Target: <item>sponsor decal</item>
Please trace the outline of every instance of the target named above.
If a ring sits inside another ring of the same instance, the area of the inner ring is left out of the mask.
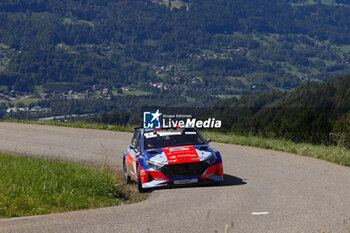
[[[192,146],[181,146],[183,147],[178,147],[162,148],[168,160],[168,164],[186,163],[189,162],[196,162],[200,161],[199,157],[194,147]]]

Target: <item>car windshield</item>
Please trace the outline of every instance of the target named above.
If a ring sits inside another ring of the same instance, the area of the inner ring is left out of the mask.
[[[187,129],[185,130],[160,130],[144,133],[144,149],[153,149],[158,148],[171,147],[189,145],[195,145],[206,144],[206,143],[198,133],[193,129]]]

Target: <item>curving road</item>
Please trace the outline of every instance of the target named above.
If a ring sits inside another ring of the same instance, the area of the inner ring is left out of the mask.
[[[221,151],[224,161],[225,182],[222,186],[194,187],[157,190],[151,193],[150,198],[143,202],[129,205],[50,215],[4,219],[0,219],[0,232],[14,232],[19,233],[30,232],[54,233],[79,232],[83,233],[96,232],[128,232],[225,232],[225,227],[229,227],[229,232],[291,232],[343,232],[350,233],[350,168],[315,159],[274,151],[240,146],[212,143],[211,145]],[[113,165],[119,165],[121,161],[121,153],[129,143],[132,134],[116,132],[8,123],[0,123],[0,151],[40,157],[56,157],[74,160],[100,163],[106,161]]]

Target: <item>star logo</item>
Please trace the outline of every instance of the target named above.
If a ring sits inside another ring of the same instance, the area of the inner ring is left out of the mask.
[[[144,112],[143,115],[143,127],[146,129],[157,129],[161,128],[161,117],[162,113],[159,112],[159,108],[156,112]]]
[[[152,122],[157,119],[157,121],[159,121],[159,117],[163,114],[159,113],[159,108],[156,112],[151,114],[153,117],[151,121]]]

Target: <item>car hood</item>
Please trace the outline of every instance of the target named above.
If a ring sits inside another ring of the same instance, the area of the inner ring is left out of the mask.
[[[155,162],[163,164],[171,164],[186,163],[197,162],[202,161],[206,159],[213,153],[209,147],[207,146],[195,146],[189,145],[191,146],[186,146],[168,147],[154,150],[150,150],[146,152],[148,156],[147,156],[149,160]]]

